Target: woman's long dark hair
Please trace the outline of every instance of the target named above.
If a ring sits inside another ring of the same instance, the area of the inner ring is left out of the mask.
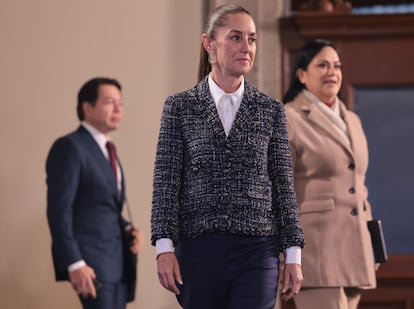
[[[306,86],[302,83],[301,83],[297,76],[297,70],[301,69],[305,71],[307,70],[309,64],[313,59],[323,48],[328,46],[333,48],[339,55],[339,51],[332,42],[322,39],[315,39],[301,47],[296,56],[295,64],[291,72],[290,86],[286,92],[283,97],[283,102],[285,104],[293,100]]]
[[[207,20],[203,33],[212,39],[215,39],[216,33],[218,27],[224,27],[226,24],[226,16],[230,14],[235,14],[242,13],[251,16],[250,12],[244,8],[240,6],[232,4],[226,4],[218,7],[211,13]],[[204,79],[211,71],[211,63],[210,65],[208,54],[201,42],[200,56],[198,72],[198,82]]]

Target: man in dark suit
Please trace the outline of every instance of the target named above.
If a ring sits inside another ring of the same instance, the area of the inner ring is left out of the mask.
[[[56,140],[49,153],[46,164],[47,180],[47,214],[52,240],[52,251],[56,280],[69,280],[73,288],[78,294],[84,308],[115,309],[123,309],[131,298],[128,292],[135,289],[135,274],[131,276],[131,266],[134,272],[135,265],[131,265],[125,257],[136,255],[143,245],[143,234],[122,217],[121,213],[125,199],[125,189],[123,173],[120,162],[111,148],[109,133],[117,129],[121,124],[123,113],[121,86],[117,80],[106,78],[94,78],[85,83],[78,93],[77,115],[82,124],[76,131]],[[130,241],[123,241],[127,235],[132,236]]]

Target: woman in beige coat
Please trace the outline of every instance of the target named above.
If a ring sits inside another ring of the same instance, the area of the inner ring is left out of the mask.
[[[356,309],[363,289],[374,288],[376,284],[374,260],[370,236],[366,222],[371,219],[371,208],[367,199],[368,193],[365,184],[365,176],[368,164],[367,142],[358,116],[347,109],[337,96],[342,82],[342,70],[338,51],[332,43],[324,40],[315,40],[302,47],[298,54],[295,68],[292,72],[292,79],[290,87],[284,97],[287,116],[289,139],[294,167],[295,187],[306,244],[302,254],[302,266],[304,278],[303,289],[294,299],[297,309]]]

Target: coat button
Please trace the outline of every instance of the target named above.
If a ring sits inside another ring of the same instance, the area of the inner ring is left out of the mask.
[[[349,193],[354,194],[355,193],[355,189],[356,188],[352,187],[349,189]]]
[[[358,215],[359,212],[357,208],[353,208],[351,212],[351,215],[354,216]]]
[[[355,168],[355,164],[354,163],[350,163],[348,166],[349,171],[350,170],[354,170]]]

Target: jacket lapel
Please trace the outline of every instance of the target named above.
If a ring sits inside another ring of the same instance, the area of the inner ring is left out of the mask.
[[[256,114],[257,109],[257,105],[254,99],[254,94],[255,90],[245,79],[245,88],[241,104],[239,109],[236,115],[231,129],[229,135],[229,139],[232,140],[237,139],[238,136],[248,127],[252,120],[252,116]]]
[[[335,129],[330,121],[316,105],[309,100],[302,94],[301,95],[300,101],[299,99],[300,108],[307,118],[309,122],[312,126],[317,127],[322,131],[329,137],[339,144],[340,146],[344,148],[351,157],[354,157],[353,152],[350,145],[346,140],[346,138],[342,135]]]
[[[117,156],[118,163],[120,167],[121,173],[121,190],[120,194],[117,194],[118,202],[118,204],[121,210],[122,210],[123,203],[125,199],[125,183],[124,172],[120,161],[118,157]]]
[[[207,76],[197,87],[197,94],[198,98],[194,98],[194,108],[199,112],[201,117],[206,121],[208,127],[213,131],[217,138],[227,143],[236,140],[240,132],[244,130],[250,123],[252,115],[254,115],[257,107],[254,103],[254,98],[255,88],[250,85],[246,80],[245,83],[245,90],[240,107],[236,114],[233,124],[228,136],[226,137],[223,126],[219,117],[217,109],[209,90]]]
[[[217,109],[210,92],[208,84],[207,77],[197,86],[197,97],[194,98],[194,109],[199,113],[201,118],[205,121],[207,125],[214,133],[219,139],[226,140],[225,132],[223,126],[219,117]]]
[[[109,185],[116,194],[116,198],[119,205],[121,196],[118,192],[116,180],[110,165],[108,161],[105,157],[100,148],[92,136],[84,127],[80,126],[79,130],[82,132],[85,137],[85,141],[86,145],[85,149],[90,152],[91,158],[92,156],[105,176],[105,178]],[[123,178],[123,171],[122,176]],[[122,187],[123,189],[123,184]]]

